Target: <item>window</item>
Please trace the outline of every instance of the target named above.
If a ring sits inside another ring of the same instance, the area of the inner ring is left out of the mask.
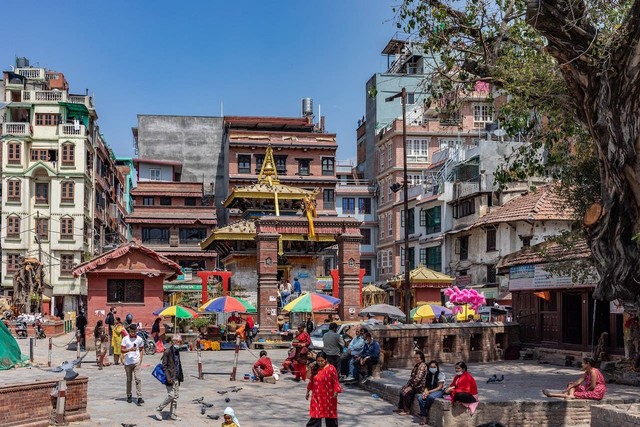
[[[87,151],[86,154],[86,169],[87,175],[92,176],[93,172],[93,154],[89,151]]]
[[[427,161],[428,155],[429,139],[407,139],[407,155],[408,161]]]
[[[61,202],[64,203],[73,203],[74,201],[74,182],[68,181],[63,181],[61,184]]]
[[[36,183],[35,186],[35,193],[36,198],[35,203],[38,204],[43,204],[48,205],[49,203],[48,193],[49,187],[49,183]]]
[[[60,221],[60,239],[63,240],[73,240],[73,232],[74,222],[73,218],[62,218]]]
[[[358,210],[360,214],[371,214],[371,199],[369,198],[359,198],[358,201]]]
[[[36,114],[35,115],[35,119],[36,125],[53,126],[60,124],[60,115],[58,114],[46,114],[38,113]]]
[[[171,197],[160,197],[159,204],[162,206],[170,206],[172,203]]]
[[[49,219],[48,219],[38,218],[40,219],[36,219],[36,233],[40,241],[48,241],[49,239]]]
[[[383,203],[384,203],[385,199],[385,194],[386,194],[385,190],[384,186],[385,187],[386,180],[382,179],[384,180],[380,180],[378,184],[379,188],[380,202]]]
[[[362,260],[361,258],[360,263],[360,268],[365,270],[365,276],[371,276],[372,274],[372,260]]]
[[[310,174],[310,160],[308,159],[299,159],[298,162],[298,175],[305,176],[311,175]]]
[[[336,208],[335,207],[335,191],[332,189],[324,189],[323,192],[323,209],[327,210]]]
[[[497,283],[497,278],[495,265],[488,265],[486,266],[487,276],[487,284],[493,284]]]
[[[387,180],[387,184],[386,184],[388,199],[390,202],[392,199],[393,191],[391,188],[392,183],[392,179],[390,176]]]
[[[408,105],[415,104],[415,93],[411,92],[407,92],[406,95],[406,104]],[[416,73],[411,73],[414,74]]]
[[[475,213],[475,198],[471,198],[461,202],[453,207],[453,218],[460,218],[471,215]]]
[[[333,158],[325,157],[323,158],[322,159],[322,175],[334,175],[334,171],[335,159]]]
[[[421,248],[419,252],[420,262],[419,263],[432,270],[440,272],[441,270],[441,246],[434,246],[436,247],[425,248]]]
[[[262,165],[264,161],[265,155],[255,155],[256,165],[255,173],[258,174],[259,174],[262,167]]]
[[[20,201],[21,193],[21,181],[17,180],[8,180],[8,193],[7,197],[9,202],[10,201],[18,202]]]
[[[461,261],[466,260],[468,259],[469,247],[469,236],[464,236],[459,238],[458,237],[457,242],[456,253],[459,254],[459,258]]]
[[[61,164],[64,166],[74,166],[75,162],[75,145],[68,143],[62,144],[62,149]]]
[[[31,149],[31,153],[30,157],[31,161],[48,161],[48,150],[44,149]]]
[[[409,248],[409,270],[413,270],[415,267],[415,248]],[[404,271],[405,259],[405,252],[404,247],[400,247],[400,255],[402,268]]]
[[[285,155],[275,155],[274,158],[277,173],[280,174],[286,174],[286,162],[287,156]]]
[[[414,234],[415,232],[415,212],[414,208],[410,208],[408,211],[409,230],[409,234]],[[405,211],[401,209],[401,225],[400,225],[403,229],[405,226]]]
[[[387,145],[387,150],[388,166],[390,167],[392,163],[392,145],[393,144],[389,143]]]
[[[524,236],[522,237],[521,237],[523,245],[523,247],[530,247],[532,238],[532,236]]]
[[[187,206],[196,206],[196,198],[194,197],[186,197],[184,200],[184,205]]]
[[[150,180],[155,180],[159,181],[162,180],[162,169],[152,168],[150,169],[149,170],[150,176]]]
[[[381,148],[378,150],[379,162],[379,169],[380,173],[383,169],[384,171],[384,150],[385,149]]]
[[[9,143],[8,146],[8,164],[20,164],[21,162],[21,147],[20,143]]]
[[[7,217],[7,237],[12,238],[19,238],[20,236],[20,221],[21,223],[20,217],[13,215]]]
[[[197,259],[185,259],[181,260],[178,260],[178,263],[183,269],[188,268],[192,270],[206,270],[206,264],[205,260]]]
[[[74,262],[74,258],[73,254],[62,254],[60,260],[60,269],[61,275],[71,275],[72,273]]]
[[[251,155],[238,155],[238,173],[251,173]]]
[[[342,201],[342,208],[343,214],[354,214],[355,212],[355,198],[343,198]]]
[[[474,122],[474,127],[484,127],[487,122],[493,122],[492,107],[488,104],[477,104],[473,106]]]
[[[19,263],[20,255],[18,254],[13,254],[9,253],[8,255],[7,253],[7,263],[6,272],[9,274],[17,271],[19,267]]]
[[[179,228],[179,235],[180,243],[198,243],[206,238],[206,228]]]
[[[441,231],[441,208],[442,207],[439,206],[426,210],[421,211],[420,220],[420,226],[424,226],[426,229],[426,234],[431,234],[436,233]]]
[[[107,303],[144,303],[144,280],[138,279],[107,279]]]
[[[494,228],[490,228],[486,230],[486,251],[496,251],[496,229]]]
[[[361,241],[361,245],[370,245],[371,243],[371,229],[367,228],[361,228],[360,230],[361,234],[363,237]]]
[[[383,215],[379,215],[378,220],[379,218],[379,228],[380,238],[384,238],[385,234],[385,216]]]
[[[393,231],[393,224],[392,213],[390,212],[388,213],[387,214],[387,218],[388,232],[388,236],[391,237],[392,237]]]
[[[154,204],[154,197],[150,197],[146,196],[148,197],[143,197],[143,205],[146,206],[153,206]]]
[[[85,187],[84,196],[84,207],[88,210],[91,204],[91,193],[87,187]]]
[[[148,228],[144,227],[146,228],[142,228],[142,243],[159,244],[169,244],[169,228]]]

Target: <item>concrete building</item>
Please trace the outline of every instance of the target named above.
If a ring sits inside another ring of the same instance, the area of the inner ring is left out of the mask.
[[[219,206],[228,194],[228,172],[226,152],[223,146],[223,118],[217,117],[143,115],[138,116],[138,126],[133,131],[135,153],[141,159],[180,163],[183,169],[176,170],[174,176],[170,178],[164,176],[150,175],[152,171],[139,170],[138,180],[153,179],[188,182],[195,182],[203,184],[205,196],[215,197],[215,205]],[[220,209],[217,214],[222,215],[218,219],[221,223],[224,219],[224,210]],[[150,165],[150,169],[159,169]]]
[[[116,162],[116,168],[122,175],[124,179],[123,198],[124,207],[127,215],[133,211],[133,201],[130,193],[136,184],[136,175],[132,157],[116,157],[115,164]],[[131,240],[131,231],[127,224],[126,242]]]

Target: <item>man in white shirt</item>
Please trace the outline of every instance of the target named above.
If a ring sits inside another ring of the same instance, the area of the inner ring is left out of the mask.
[[[136,403],[139,407],[143,403],[142,394],[140,372],[140,368],[143,357],[144,342],[141,338],[137,336],[137,326],[135,323],[130,325],[129,331],[129,335],[123,338],[121,347],[121,351],[124,356],[124,364],[127,380],[126,390],[127,394],[127,402],[132,403],[132,378],[135,379],[137,398]]]

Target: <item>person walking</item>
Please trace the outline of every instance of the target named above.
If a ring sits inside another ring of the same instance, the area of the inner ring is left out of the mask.
[[[112,336],[113,326],[114,328],[115,322],[115,316],[116,312],[117,312],[115,307],[111,307],[109,313],[107,314],[104,322],[107,326],[109,328],[108,332],[110,337]]]
[[[142,390],[140,372],[140,368],[143,357],[144,342],[141,338],[137,336],[137,325],[133,323],[129,325],[129,334],[123,338],[121,346],[121,351],[124,355],[124,364],[126,375],[126,384],[127,402],[132,403],[132,379],[135,379],[136,391],[137,397],[136,404],[139,406],[144,403],[142,396]]]
[[[121,348],[123,338],[126,333],[123,326],[120,318],[116,316],[115,320],[115,324],[111,340],[111,344],[113,349],[114,363],[115,365],[119,365],[122,357]]]
[[[298,334],[296,338],[292,343],[292,345],[296,350],[294,364],[295,377],[294,381],[298,382],[301,380],[306,382],[308,349],[311,344],[311,338],[305,329],[305,325],[298,325]]]
[[[85,330],[88,323],[86,317],[84,316],[84,312],[80,311],[77,317],[76,318],[76,324],[77,332],[76,332],[79,338],[79,342],[81,347],[86,347]]]
[[[179,350],[182,344],[182,338],[178,333],[172,336],[172,345],[165,349],[162,359],[162,366],[166,379],[166,387],[168,394],[161,404],[156,407],[156,412],[155,416],[157,420],[162,420],[162,411],[168,404],[170,406],[169,420],[180,421],[180,419],[175,412],[177,408],[177,402],[179,395],[179,389],[180,383],[184,381],[184,377]]]
[[[337,333],[338,327],[337,323],[331,322],[329,325],[329,329],[323,336],[323,350],[327,356],[327,361],[333,365],[338,371],[339,367],[340,356],[345,345],[343,337]]]
[[[105,328],[102,320],[98,320],[94,329],[94,340],[96,355],[96,362],[98,365],[100,371],[105,363],[104,357],[107,350],[106,346],[103,346],[104,337],[106,334]]]
[[[338,394],[343,391],[339,383],[337,371],[334,366],[327,361],[327,355],[321,351],[316,355],[317,373],[311,377],[310,381],[307,387],[306,400],[311,399],[309,412],[311,417],[305,427],[322,427],[322,419],[324,419],[327,427],[338,427],[338,416],[337,412]]]

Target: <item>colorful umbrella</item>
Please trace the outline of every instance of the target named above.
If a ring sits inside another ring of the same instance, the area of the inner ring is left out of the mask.
[[[173,306],[165,307],[155,311],[153,314],[157,316],[172,316],[178,318],[192,318],[198,316],[197,312],[189,308],[178,305]]]
[[[316,293],[308,293],[300,296],[287,304],[283,309],[284,311],[293,312],[312,312],[331,308],[341,302],[341,300],[326,294]]]
[[[249,302],[243,299],[229,296],[215,298],[206,302],[206,303],[199,307],[199,311],[222,313],[238,312],[245,313],[257,313],[256,308],[252,306]]]
[[[468,320],[468,316],[472,315],[475,319],[476,313],[476,311],[472,309],[470,304],[466,304],[458,306],[460,311],[457,313],[456,318],[459,322],[461,321],[463,322]]]
[[[358,315],[362,317],[369,315],[374,316],[386,316],[390,318],[398,319],[402,320],[406,319],[406,314],[397,307],[387,304],[377,304],[364,308]]]
[[[413,320],[432,319],[440,317],[443,311],[445,316],[448,316],[452,314],[451,310],[445,307],[439,305],[433,304],[426,304],[415,308],[411,310],[411,315]]]

